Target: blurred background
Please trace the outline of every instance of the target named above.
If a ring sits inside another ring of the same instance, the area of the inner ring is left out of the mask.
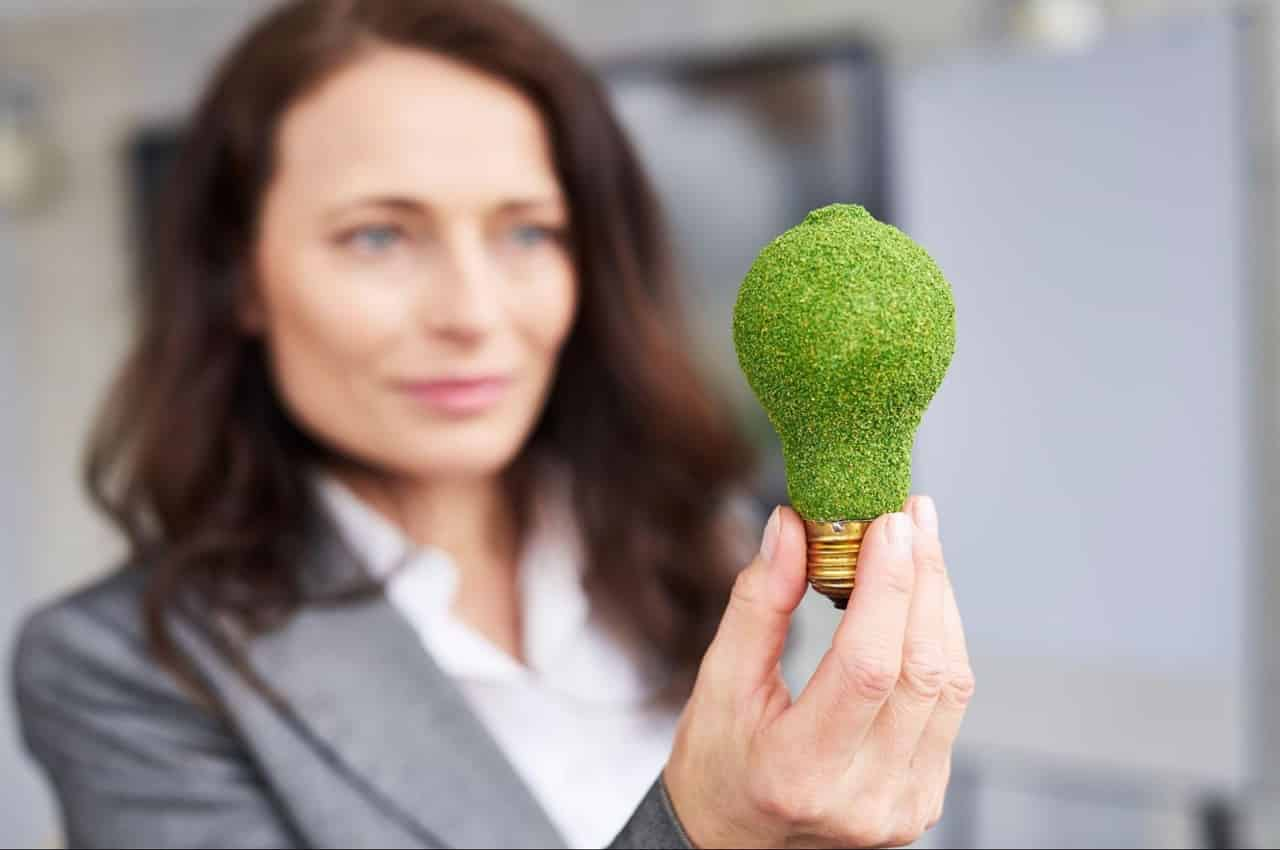
[[[777,442],[737,370],[728,328],[735,291],[760,246],[820,204],[857,201],[919,240],[942,266],[957,296],[958,345],[954,363],[917,436],[914,489],[934,494],[980,685],[957,751],[946,817],[920,847],[1228,847],[1280,845],[1280,374],[1280,267],[1276,257],[1280,20],[1272,3],[1128,0],[521,0],[600,68],[661,193],[676,239],[703,362],[737,404],[762,453],[761,505],[786,500]],[[78,461],[88,424],[131,333],[130,302],[151,199],[193,98],[221,52],[268,4],[259,0],[0,0],[0,550],[0,653],[5,657],[23,611],[112,567],[123,548],[79,490]],[[0,846],[53,845],[59,840],[51,795],[17,743],[10,703],[0,703]],[[797,686],[815,665],[837,619],[828,602],[809,595],[786,672]]]

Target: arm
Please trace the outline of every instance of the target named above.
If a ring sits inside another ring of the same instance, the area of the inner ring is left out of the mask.
[[[185,695],[173,679],[150,660],[137,632],[70,601],[35,614],[22,629],[14,661],[15,689],[25,744],[49,777],[60,804],[68,847],[293,847],[301,843],[270,796],[241,745],[228,727]]]
[[[675,850],[693,850],[693,844],[685,833],[674,810],[666,789],[665,781],[660,777],[653,785],[627,823],[609,846],[608,850],[645,850],[663,848]]]

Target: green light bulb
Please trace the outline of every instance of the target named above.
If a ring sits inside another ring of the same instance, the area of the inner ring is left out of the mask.
[[[927,252],[898,229],[875,219],[862,206],[835,204],[818,209],[762,249],[741,285],[734,311],[733,336],[739,364],[781,440],[789,498],[809,529],[809,581],[842,608],[851,592],[861,534],[876,516],[901,509],[911,485],[911,454],[916,431],[949,366],[955,347],[955,309],[950,287]]]

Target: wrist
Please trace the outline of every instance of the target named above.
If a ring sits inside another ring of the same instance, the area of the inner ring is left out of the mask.
[[[684,844],[695,850],[700,850],[704,846],[694,841],[688,830],[672,797],[667,775],[667,771],[665,768],[659,777],[659,784],[663,803],[671,820]]]
[[[661,775],[660,780],[671,815],[689,846],[698,850],[705,850],[716,845],[709,843],[710,835],[704,824],[700,823],[703,808],[693,796],[695,787],[693,783],[686,781],[684,773],[670,761],[665,767]]]
[[[699,775],[696,771],[684,769],[673,760],[664,769],[660,779],[673,820],[678,826],[689,846],[699,850],[714,848],[781,847],[785,836],[769,837],[764,830],[740,823],[744,810],[738,809],[739,818],[734,817],[733,805],[742,803],[731,799],[715,800],[716,791],[723,788],[722,784]],[[703,792],[711,791],[710,798]]]

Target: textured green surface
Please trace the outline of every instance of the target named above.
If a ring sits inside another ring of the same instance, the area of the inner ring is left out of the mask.
[[[927,252],[898,229],[878,221],[860,206],[836,204],[812,211],[801,224],[783,233],[761,251],[740,287],[733,319],[733,334],[740,366],[781,439],[791,503],[802,516],[811,520],[864,519],[900,509],[911,488],[911,451],[916,430],[949,365],[955,348],[955,309],[950,287]]]

